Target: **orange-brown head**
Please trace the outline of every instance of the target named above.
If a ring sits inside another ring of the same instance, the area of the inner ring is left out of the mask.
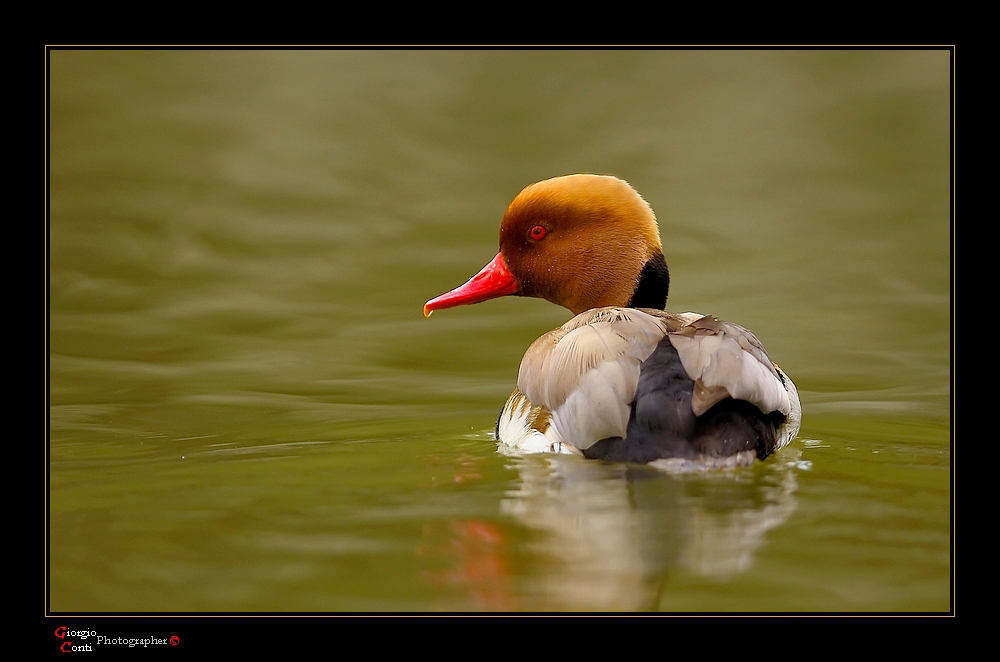
[[[424,304],[425,316],[437,309],[472,303],[510,294],[538,297],[568,308],[575,314],[597,307],[638,305],[663,308],[668,280],[655,216],[647,202],[625,181],[611,176],[576,174],[545,180],[526,187],[510,204],[503,218],[500,231],[500,252],[492,262],[466,284]],[[636,300],[640,292],[646,292],[640,301]]]

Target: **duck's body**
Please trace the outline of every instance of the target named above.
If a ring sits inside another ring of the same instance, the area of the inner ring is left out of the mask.
[[[615,461],[673,463],[690,463],[706,467],[748,464],[787,444],[798,433],[801,411],[795,385],[772,363],[756,337],[742,327],[695,313],[676,314],[663,312],[670,280],[650,206],[625,182],[612,176],[570,175],[533,184],[516,197],[505,214],[500,233],[501,253],[468,283],[425,304],[425,316],[438,309],[511,294],[541,297],[569,308],[577,315],[563,326],[540,337],[528,349],[522,361],[516,389],[505,405],[497,423],[497,439],[508,447],[530,452],[564,452]]]

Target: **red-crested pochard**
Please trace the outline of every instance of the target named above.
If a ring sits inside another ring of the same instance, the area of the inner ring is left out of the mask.
[[[745,328],[703,314],[663,312],[670,282],[655,217],[649,205],[627,182],[612,176],[577,174],[545,180],[526,187],[510,204],[500,225],[500,253],[469,282],[424,304],[424,313],[507,295],[539,297],[568,308],[576,316],[564,325],[538,338],[528,349],[520,365],[516,389],[508,399],[496,424],[499,443],[524,451],[576,453],[591,458],[672,466],[721,467],[751,464],[790,442],[799,431],[801,408],[795,385],[769,358],[758,339]]]

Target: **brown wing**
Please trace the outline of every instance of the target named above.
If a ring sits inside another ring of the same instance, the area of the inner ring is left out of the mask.
[[[718,320],[713,317],[687,313],[682,316],[690,320],[679,327],[671,327],[667,335],[678,354],[687,373],[696,382],[691,406],[698,417],[725,397],[748,401],[765,413],[779,411],[788,416],[791,412],[791,403],[785,385],[758,339],[748,330],[738,325]]]

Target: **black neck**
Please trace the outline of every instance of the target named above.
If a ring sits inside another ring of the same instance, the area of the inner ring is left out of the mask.
[[[628,305],[632,308],[650,308],[660,310],[665,308],[669,286],[669,273],[663,254],[658,254],[646,263],[641,272],[638,284]]]

